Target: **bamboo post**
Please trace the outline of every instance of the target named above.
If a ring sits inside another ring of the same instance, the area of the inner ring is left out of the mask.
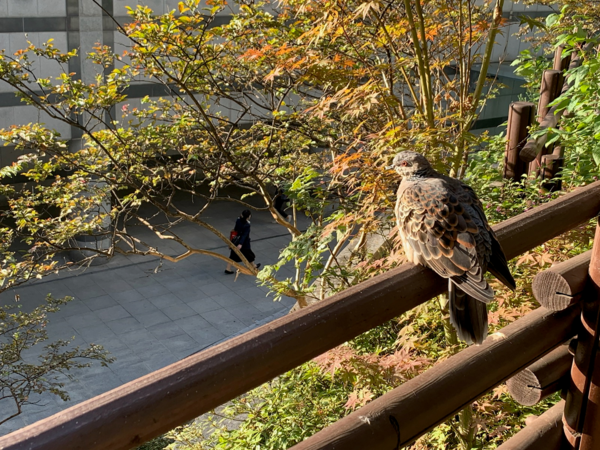
[[[600,309],[598,305],[600,298],[600,223],[598,223],[596,229],[594,244],[590,263],[589,272],[590,287],[589,292],[590,297],[589,301],[594,303],[595,307],[588,309],[588,315],[583,318],[583,325],[586,329],[593,326],[594,334],[594,338],[593,345],[591,349],[591,359],[593,362],[588,373],[588,380],[589,386],[586,405],[584,410],[582,411],[583,423],[581,442],[579,450],[596,450],[600,448],[600,427],[598,426],[600,422],[600,356],[597,352],[599,343],[600,331]]]
[[[561,190],[562,186],[561,180],[557,176],[558,172],[562,169],[564,161],[564,149],[560,142],[555,144],[552,154],[542,156],[541,164],[542,178],[544,181],[542,185],[544,189],[551,192]],[[559,90],[560,94],[565,93],[565,79],[564,74],[571,64],[571,54],[563,58],[562,55],[564,48],[563,46],[558,46],[555,51],[553,63],[553,69],[561,72],[561,77]]]
[[[571,60],[571,54],[562,59],[562,53],[564,49],[563,45],[556,48],[553,61],[553,70],[559,70],[563,72],[567,70],[570,64]]]
[[[530,102],[513,102],[509,108],[507,134],[507,139],[504,166],[504,178],[520,181],[523,174],[525,174],[527,169],[527,164],[519,158],[521,150],[527,141],[528,129],[533,122],[535,110],[534,104]]]
[[[556,176],[563,166],[564,160],[562,154],[563,150],[562,146],[556,146],[552,154],[546,154],[541,157],[541,174],[544,181],[542,184],[543,188],[551,192],[561,190],[562,186],[562,180]]]
[[[600,399],[600,362],[596,356],[596,351],[600,334],[598,316],[599,310],[597,301],[600,290],[600,227],[597,223],[596,233],[589,268],[591,289],[587,290],[585,294],[581,316],[582,325],[578,337],[578,342],[571,370],[571,378],[566,397],[566,402],[563,420],[565,438],[566,438],[565,448],[569,449],[588,450],[597,449],[600,441],[600,429],[594,430],[590,422],[599,419],[598,403]],[[583,447],[585,436],[586,447]],[[591,393],[591,399],[587,398]],[[595,443],[596,447],[590,446]]]
[[[541,123],[543,119],[548,113],[550,109],[548,105],[560,95],[561,89],[563,82],[563,77],[560,70],[545,70],[543,74],[538,105],[537,117],[538,123]]]
[[[537,112],[537,120],[540,125],[550,110],[549,104],[557,98],[560,94],[563,83],[563,76],[561,70],[546,70],[543,74]],[[544,146],[533,161],[529,165],[529,174],[535,174],[536,177],[540,175],[542,164],[542,157],[549,153],[549,146]]]

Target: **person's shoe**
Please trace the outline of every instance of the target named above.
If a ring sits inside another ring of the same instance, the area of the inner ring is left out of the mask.
[[[258,263],[256,266],[257,271],[259,268],[260,268],[261,264],[262,263]]]
[[[233,274],[236,272],[225,269],[224,272],[226,274]]]

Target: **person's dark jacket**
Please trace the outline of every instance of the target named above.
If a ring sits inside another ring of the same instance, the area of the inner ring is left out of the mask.
[[[284,191],[279,191],[275,198],[274,199],[274,207],[281,215],[285,217],[288,215],[285,211],[286,205],[289,201],[289,198],[282,192]]]
[[[251,223],[241,217],[236,220],[236,223],[234,229],[238,232],[239,236],[238,245],[240,244],[242,245],[241,249],[250,249],[250,233]]]

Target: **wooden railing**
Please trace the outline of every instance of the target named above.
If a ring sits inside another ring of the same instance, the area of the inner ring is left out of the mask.
[[[448,283],[426,268],[404,265],[315,304],[124,385],[1,438],[0,449],[56,449],[113,450],[128,449],[159,435],[198,416],[352,338],[407,311],[441,293],[446,289]],[[578,311],[575,306],[564,311],[537,310],[489,337],[482,346],[470,348],[443,362],[296,446],[300,449],[391,449],[406,445],[461,408],[509,377],[532,363],[575,334]],[[600,181],[504,222],[494,227],[508,259],[513,258],[593,218],[600,210]]]

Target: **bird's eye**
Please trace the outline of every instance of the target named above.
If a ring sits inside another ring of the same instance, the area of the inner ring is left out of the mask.
[[[402,161],[401,164],[401,166],[406,167],[409,165],[407,161]]]

